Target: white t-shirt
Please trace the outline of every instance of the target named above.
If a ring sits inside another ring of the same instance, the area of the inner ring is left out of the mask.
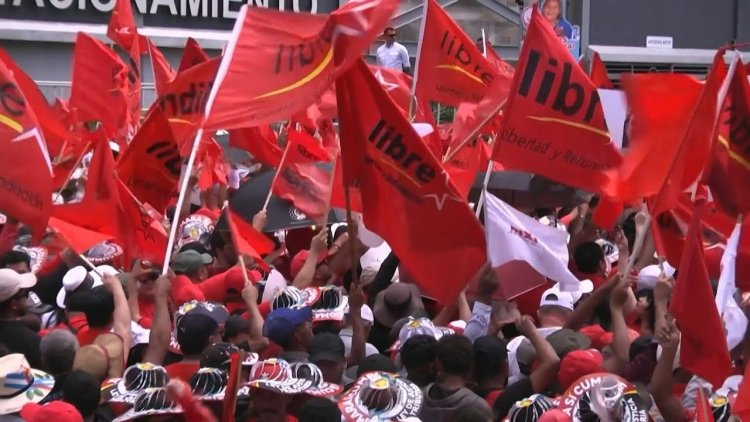
[[[378,48],[376,53],[378,66],[394,69],[401,71],[410,67],[409,55],[407,49],[402,45],[396,42],[395,42],[389,47],[384,44]]]

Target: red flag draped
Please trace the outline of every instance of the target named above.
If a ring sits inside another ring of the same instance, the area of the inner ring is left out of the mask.
[[[456,106],[463,102],[478,102],[488,93],[489,87],[500,75],[496,67],[487,60],[472,40],[439,4],[436,0],[426,0],[426,7],[424,29],[417,64],[416,94],[418,98]]]
[[[0,85],[3,96],[0,107],[0,208],[3,212],[16,218],[28,225],[35,236],[41,236],[45,230],[52,206],[52,170],[42,133],[31,105],[26,99],[12,72],[0,60]]]
[[[700,226],[701,216],[705,208],[705,203],[699,203],[689,226],[685,247],[678,272],[678,277],[670,303],[670,311],[675,315],[678,326],[682,334],[680,342],[680,363],[682,367],[708,381],[717,389],[731,373],[731,361],[725,338],[723,323],[714,302],[714,297],[707,271],[700,235]]]
[[[113,239],[113,236],[108,235],[91,230],[85,228],[54,217],[50,217],[49,222],[49,227],[72,249],[77,253],[81,254],[85,252],[95,245],[102,242]]]
[[[562,183],[594,192],[601,192],[609,179],[604,171],[619,164],[621,157],[607,130],[603,111],[596,88],[573,58],[535,7],[514,77],[510,96],[505,108],[502,131],[494,147],[493,158],[506,168],[533,172]]]
[[[165,209],[177,187],[180,176],[182,161],[176,144],[171,133],[168,121],[159,110],[155,109],[151,113],[117,162],[117,175],[141,202],[148,203],[156,209],[161,210]]]
[[[613,89],[614,85],[610,79],[606,68],[598,53],[594,52],[591,59],[591,67],[589,73],[590,78],[596,87],[600,89]]]
[[[283,119],[305,108],[319,98],[328,88],[334,78],[355,62],[389,23],[400,2],[396,0],[351,0],[328,16],[278,12],[265,9],[243,6],[239,13],[233,34],[225,51],[214,104],[205,125],[207,129],[230,129],[266,124]]]
[[[293,203],[295,207],[316,221],[324,219],[330,195],[329,188],[331,179],[335,175],[322,167],[332,159],[329,154],[317,140],[306,133],[294,130],[289,130],[285,155],[274,179],[272,189],[274,194]]]
[[[486,261],[484,233],[474,215],[424,141],[420,138],[392,100],[383,90],[364,62],[360,62],[337,80],[337,92],[339,104],[344,183],[350,185],[358,183],[362,193],[364,224],[387,241],[408,271],[419,283],[425,293],[443,303],[453,302],[460,290],[464,288]]]
[[[114,52],[99,41],[90,36],[83,33],[78,33],[74,50],[71,94],[69,103],[71,110],[81,122],[90,121],[100,121],[110,135],[118,134],[125,127],[129,113],[128,108],[128,68]]]

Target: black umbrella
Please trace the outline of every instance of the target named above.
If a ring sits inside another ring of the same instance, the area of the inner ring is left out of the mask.
[[[253,177],[239,188],[232,197],[229,205],[231,210],[250,223],[253,217],[262,209],[271,187],[276,170],[269,170]],[[266,232],[272,232],[280,230],[287,230],[312,226],[317,224],[297,209],[289,202],[278,197],[272,196],[266,209],[267,219]],[[345,221],[345,212],[330,210],[328,220],[329,224]],[[217,223],[217,229],[226,229],[226,224],[223,214]]]

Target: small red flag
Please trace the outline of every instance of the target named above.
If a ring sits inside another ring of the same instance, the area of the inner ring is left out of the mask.
[[[514,169],[532,172],[556,181],[593,192],[601,192],[609,181],[605,171],[620,164],[621,157],[608,132],[600,99],[595,86],[573,58],[538,10],[534,7],[528,32],[523,45],[508,101],[505,107],[502,131],[494,147],[493,158],[507,169]]]
[[[134,17],[130,0],[115,0],[115,5],[111,15],[107,30],[107,37],[116,43],[128,52],[133,51],[139,55],[145,50],[148,43],[147,38],[138,34],[136,23]]]
[[[49,227],[72,249],[77,253],[81,254],[85,252],[95,245],[105,241],[114,239],[114,237],[109,235],[91,230],[65,221],[54,217],[49,217]]]
[[[399,107],[406,113],[408,113],[412,80],[410,76],[398,70],[378,66],[370,65],[369,67],[384,89]]]
[[[615,224],[624,211],[624,204],[613,199],[605,195],[601,196],[598,204],[592,216],[592,223],[599,227],[608,231],[612,229]]]
[[[446,170],[461,196],[466,199],[469,195],[470,191],[479,172],[484,172],[488,164],[488,160],[484,154],[484,150],[481,144],[485,143],[481,139],[476,138],[468,142],[447,160],[444,164]]]
[[[227,221],[236,250],[238,254],[245,255],[252,257],[258,265],[265,269],[269,268],[261,256],[269,253],[274,250],[274,245],[272,241],[228,208],[227,217]]]
[[[485,41],[486,58],[500,74],[504,74],[508,75],[511,79],[515,71],[514,67],[508,63],[498,54],[489,41]]]
[[[164,210],[177,188],[181,172],[182,162],[177,145],[172,136],[169,124],[159,109],[153,109],[130,144],[121,155],[116,166],[118,176],[141,202],[150,204],[158,210]]]
[[[419,99],[438,102],[457,107],[462,102],[478,102],[489,92],[489,88],[500,75],[496,67],[487,60],[472,40],[440,5],[436,0],[426,0],[426,7],[424,29],[417,64],[416,94]],[[511,78],[507,78],[509,84]]]
[[[725,338],[723,324],[714,301],[714,297],[707,270],[700,233],[700,221],[705,208],[705,202],[701,197],[692,218],[686,238],[685,246],[678,271],[678,277],[670,303],[670,311],[674,314],[681,333],[680,348],[680,362],[682,367],[708,381],[717,389],[731,373],[731,361]]]
[[[202,49],[197,41],[189,37],[184,48],[180,63],[178,67],[178,74],[194,66],[207,61],[210,59],[206,52]]]
[[[590,77],[595,86],[599,89],[613,89],[614,85],[610,79],[606,67],[597,52],[594,52],[591,59],[591,66],[589,74]]]
[[[467,203],[459,194],[440,163],[369,70],[364,61],[360,61],[337,81],[337,93],[340,110],[340,129],[344,183],[351,186],[358,183],[361,190],[364,222],[366,226],[386,240],[409,273],[413,275],[425,293],[443,303],[451,303],[486,262],[485,238],[483,230]]]
[[[280,163],[283,153],[282,149],[278,146],[277,135],[273,129],[268,125],[265,125],[257,127],[236,129],[229,131],[229,146],[247,151],[253,156],[254,160],[271,167],[277,167]]]
[[[168,86],[176,76],[176,73],[156,45],[149,41],[149,49],[157,96],[160,97],[167,93]]]
[[[78,32],[74,49],[71,94],[69,103],[71,110],[81,122],[94,121],[100,121],[106,129],[107,133],[113,136],[125,128],[129,114],[128,91],[128,68],[116,54],[101,42],[86,34]]]
[[[340,154],[336,161],[336,164],[334,172],[334,179],[331,194],[330,206],[333,208],[346,209],[347,207],[346,203],[345,188],[343,173],[343,167]],[[362,202],[361,191],[358,186],[349,186],[350,206],[351,210],[358,213],[362,214]]]
[[[130,256],[150,261],[159,264],[163,262],[165,252],[167,248],[168,235],[161,223],[161,216],[152,208],[139,202],[133,194],[119,178],[117,184],[124,214],[124,220],[127,224],[130,236],[126,240],[126,248]]]
[[[235,24],[235,29],[224,54],[221,74],[217,81],[215,100],[204,126],[208,130],[229,129],[267,124],[285,119],[316,101],[330,86],[333,80],[356,61],[388,24],[400,2],[396,0],[350,0],[328,16],[280,12],[246,6],[241,8]]]
[[[272,186],[272,190],[274,194],[292,203],[297,208],[315,221],[324,220],[330,195],[329,185],[333,176],[332,171],[323,168],[331,159],[329,154],[317,140],[306,133],[289,129],[285,154],[275,176]]]
[[[750,419],[750,365],[746,365],[744,375],[738,391],[735,403],[732,409],[733,413],[741,419],[742,421]]]
[[[41,237],[45,230],[52,206],[52,170],[45,142],[35,115],[11,71],[0,60],[0,89],[3,94],[3,99],[0,103],[0,208],[3,212],[16,218],[28,225],[35,236]]]

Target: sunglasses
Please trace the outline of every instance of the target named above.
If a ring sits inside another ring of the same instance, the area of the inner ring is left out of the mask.
[[[394,37],[397,35],[394,33],[386,33],[385,36],[388,37]]]

